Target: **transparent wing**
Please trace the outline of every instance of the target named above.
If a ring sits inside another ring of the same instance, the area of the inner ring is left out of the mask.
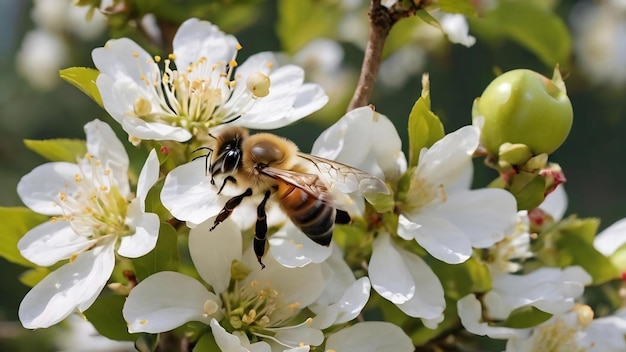
[[[314,174],[303,173],[269,167],[265,167],[259,171],[265,175],[281,181],[298,188],[304,191],[313,197],[331,206],[336,207],[335,198],[329,191],[327,185],[322,181],[318,175]]]
[[[299,157],[310,162],[315,170],[329,185],[330,189],[345,193],[359,192],[362,194],[373,194],[375,193],[390,194],[390,191],[384,182],[378,178],[368,173],[363,171],[338,162],[315,156],[303,153],[298,153]]]

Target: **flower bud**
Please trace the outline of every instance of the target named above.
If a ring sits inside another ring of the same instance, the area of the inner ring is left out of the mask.
[[[571,128],[573,117],[573,110],[558,70],[555,70],[555,77],[551,80],[533,71],[522,69],[517,69],[505,73],[493,80],[480,97],[475,100],[473,110],[474,120],[483,122],[481,137],[481,143],[491,155],[497,155],[502,144],[506,142],[524,144],[528,146],[534,155],[545,153],[549,154],[555,151],[564,141],[568,135]]]

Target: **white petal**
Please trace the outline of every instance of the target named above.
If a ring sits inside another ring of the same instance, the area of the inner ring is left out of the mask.
[[[126,113],[133,111],[133,105],[135,101],[140,98],[144,98],[151,102],[150,94],[140,87],[129,77],[122,77],[115,79],[112,77],[101,73],[96,80],[96,85],[99,91],[105,109],[120,125],[128,117]]]
[[[424,153],[420,157],[418,166],[415,175],[416,178],[427,180],[435,184],[440,184],[445,186],[456,183],[462,176],[472,161],[472,155],[478,146],[479,140],[479,133],[478,129],[472,126],[465,126],[454,132],[448,134],[434,144]]]
[[[559,185],[552,193],[548,194],[544,200],[539,207],[553,217],[556,222],[562,219],[567,209],[568,203],[568,199],[563,185]]]
[[[482,321],[482,308],[480,303],[472,293],[460,299],[457,303],[457,310],[463,326],[471,333],[482,336],[486,335],[492,338],[501,339],[505,339],[518,336],[522,336],[526,333],[522,330],[502,327],[492,327]]]
[[[210,292],[198,281],[181,273],[164,271],[156,273],[145,279],[132,289],[124,305],[122,313],[128,324],[128,329],[130,333],[140,332],[157,333],[171,330],[191,321],[197,321],[208,324],[212,316],[204,315],[203,306],[208,301],[212,301],[221,306],[220,298]]]
[[[280,264],[270,256],[264,257],[265,269],[261,269],[251,248],[243,254],[243,263],[253,270],[243,282],[244,284],[248,284],[252,281],[256,281],[259,288],[270,287],[280,293],[283,301],[288,303],[298,302],[302,308],[312,304],[320,295],[324,287],[324,282],[320,264],[312,263],[300,268],[288,268]]]
[[[594,242],[594,247],[604,255],[609,256],[613,253],[626,242],[626,217],[616,222],[604,230],[595,237]]]
[[[75,233],[68,222],[64,221],[49,221],[35,227],[26,233],[18,242],[18,248],[20,252],[25,258],[38,265],[45,266],[49,266],[60,260],[67,259],[73,255],[81,252],[94,244],[97,240],[90,240]]]
[[[230,282],[231,266],[233,260],[241,260],[242,252],[242,235],[240,229],[228,218],[212,231],[208,230],[213,224],[215,217],[214,217],[190,230],[189,239],[189,250],[193,262],[203,280],[212,286],[215,292],[219,294],[227,290]]]
[[[105,167],[110,169],[120,191],[124,196],[128,195],[130,191],[128,183],[128,175],[129,159],[123,145],[109,125],[101,121],[96,119],[84,125],[86,136],[87,151],[99,158],[102,163]]]
[[[378,177],[386,177],[392,179],[398,176],[405,171],[406,167],[402,168],[402,162],[397,162],[405,159],[401,149],[401,140],[393,124],[387,117],[374,111],[369,107],[362,107],[350,111],[318,137],[313,146],[311,153],[331,160],[335,160],[360,169]],[[379,143],[382,139],[386,143]]]
[[[432,214],[406,214],[407,219],[411,222],[421,226],[417,227],[405,222],[399,222],[399,233],[403,233],[402,238],[413,236],[418,243],[435,258],[450,264],[458,264],[466,261],[472,255],[472,248],[469,240],[463,231],[456,226],[445,219]]]
[[[148,193],[152,186],[157,182],[159,175],[159,161],[154,148],[149,154],[141,170],[140,174],[138,178],[137,185],[136,195],[141,201],[142,206],[142,210],[146,210],[144,204]]]
[[[332,241],[330,246],[326,247],[316,243],[310,239],[290,222],[269,238],[270,248],[269,252],[273,258],[284,266],[289,267],[303,267],[310,263],[320,263],[327,259],[332,254]]]
[[[118,253],[123,256],[129,258],[136,258],[146,254],[155,248],[158,237],[160,225],[160,221],[158,215],[151,213],[145,213],[142,211],[139,199],[135,199],[128,207],[127,224],[135,229],[135,233],[131,235],[122,237],[120,246],[118,249]]]
[[[126,117],[122,122],[123,129],[131,136],[146,140],[171,140],[179,142],[185,142],[192,137],[191,133],[183,128],[160,123],[150,123],[138,118],[132,117]]]
[[[17,192],[26,206],[36,212],[47,215],[58,215],[62,214],[61,208],[55,204],[61,191],[70,194],[75,193],[77,186],[74,180],[76,175],[80,174],[80,170],[76,164],[64,162],[53,162],[43,164],[35,168],[29,173],[22,177],[17,186]]]
[[[347,322],[357,317],[367,302],[370,296],[370,291],[371,285],[369,280],[367,277],[363,277],[358,280],[350,287],[348,289],[338,302],[339,308],[339,314],[337,319],[333,324],[339,324]]]
[[[206,175],[205,163],[202,158],[177,167],[170,172],[166,176],[163,188],[161,192],[161,200],[163,204],[170,212],[175,217],[180,220],[189,222],[193,224],[199,224],[205,221],[211,217],[217,215],[223,206],[222,201],[218,195],[215,186],[210,184],[210,177]]]
[[[133,41],[127,38],[121,38],[119,39],[112,39],[107,42],[104,47],[94,49],[92,52],[92,58],[96,67],[101,73],[109,76],[115,81],[121,79],[131,79],[137,84],[144,84],[142,80],[142,76],[152,72],[152,66],[148,62],[153,60],[152,56],[137,44]]]
[[[402,304],[397,305],[404,313],[412,317],[418,317],[430,320],[443,318],[443,313],[445,309],[446,305],[443,288],[439,279],[429,266],[418,256],[402,249],[398,249],[403,258],[406,266],[412,276],[414,282],[420,283],[413,297],[406,302]]]
[[[496,274],[492,275],[493,289],[485,295],[484,302],[491,315],[498,319],[504,319],[516,308],[530,305],[552,314],[562,314],[572,307],[575,299],[582,295],[585,285],[591,282],[590,276],[579,267],[569,267],[563,270],[555,268],[541,268],[524,275]]]
[[[435,212],[446,219],[464,232],[469,239],[473,247],[480,248],[487,248],[504,238],[510,228],[517,222],[517,207],[515,198],[508,192],[500,189],[482,189],[455,193],[448,195],[447,199]]]
[[[356,282],[354,274],[346,262],[343,258],[343,254],[338,246],[332,245],[332,255],[322,263],[322,271],[325,284],[324,291],[315,304],[325,307],[340,301],[346,290]],[[315,309],[314,313],[319,313]]]
[[[367,322],[362,322],[343,329],[331,335],[327,340],[326,349],[344,352],[368,352],[389,351],[400,352],[404,351],[409,352],[414,351],[414,347],[410,338],[405,334],[401,328],[393,324],[386,322],[378,322],[371,321]]]
[[[21,302],[19,309],[19,318],[25,328],[45,328],[60,322],[76,309],[84,312],[95,300],[111,275],[115,261],[113,247],[114,241],[107,244],[99,246],[78,255],[73,262],[67,263],[51,273],[30,290]]]
[[[196,18],[192,18],[187,20],[179,27],[173,40],[173,51],[176,57],[176,64],[179,71],[184,71],[191,64],[202,58],[206,58],[206,62],[211,65],[220,63],[225,65],[232,59],[234,59],[238,42],[234,36],[225,34],[216,26],[207,21],[202,21]]]
[[[384,232],[376,238],[373,244],[373,253],[370,260],[369,267],[369,277],[375,290],[384,298],[396,304],[401,304],[406,302],[415,295],[416,286],[411,274],[406,266],[402,257],[398,250],[392,245],[390,235]]]
[[[324,340],[324,336],[322,332],[318,329],[313,328],[305,326],[300,326],[300,327],[288,329],[280,330],[276,333],[275,338],[284,343],[288,345],[294,346],[303,345],[311,345],[316,346],[321,345]]]
[[[220,326],[216,319],[212,319],[210,322],[211,330],[216,343],[222,352],[248,352],[248,349],[243,347],[240,339],[236,336],[227,332],[225,329]]]

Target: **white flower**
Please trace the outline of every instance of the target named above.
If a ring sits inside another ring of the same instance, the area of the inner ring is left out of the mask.
[[[626,217],[616,222],[597,234],[594,240],[594,247],[604,255],[606,256],[610,256],[626,242]]]
[[[131,137],[142,139],[188,141],[195,133],[205,133],[213,127],[230,121],[248,128],[267,129],[282,127],[319,109],[326,104],[328,98],[320,87],[314,84],[303,84],[304,72],[300,67],[289,65],[276,68],[276,61],[271,53],[260,53],[252,56],[239,67],[235,59],[237,52],[241,47],[234,36],[225,34],[209,22],[191,18],[182,24],[173,39],[173,54],[164,60],[164,73],[159,70],[160,57],[153,58],[133,41],[127,38],[111,40],[102,48],[95,49],[92,53],[93,61],[101,73],[96,82],[103,100],[104,107]]]
[[[67,263],[51,273],[40,282],[24,297],[19,309],[19,317],[25,328],[37,328],[48,327],[61,321],[76,309],[82,312],[93,303],[111,275],[115,261],[115,248],[120,255],[131,258],[142,256],[155,247],[159,229],[159,219],[156,214],[146,213],[144,203],[149,190],[158,178],[158,161],[154,150],[150,153],[140,174],[135,198],[130,191],[128,176],[128,157],[123,146],[109,126],[97,119],[85,125],[88,153],[75,164],[64,162],[53,162],[41,165],[22,178],[17,187],[18,193],[25,204],[34,211],[53,216],[50,221],[31,229],[17,244],[22,256],[38,265],[49,266],[61,260],[70,259]]]
[[[321,134],[314,144],[312,154],[317,155],[351,165],[392,182],[396,182],[406,170],[407,164],[406,159],[401,150],[401,141],[392,123],[383,115],[377,113],[367,106],[350,111],[332,126]],[[373,253],[369,263],[369,276],[375,290],[383,297],[394,303],[407,315],[421,318],[425,325],[434,327],[442,320],[445,303],[442,286],[438,278],[420,257],[396,246],[389,233],[379,233],[373,244]]]
[[[469,189],[472,167],[472,155],[479,144],[479,130],[472,126],[466,126],[445,136],[420,154],[419,162],[412,176],[410,188],[407,193],[406,199],[399,222],[398,234],[405,239],[414,239],[435,258],[451,264],[457,264],[465,261],[472,255],[472,248],[488,248],[505,237],[506,232],[516,223],[517,204],[513,196],[505,190],[486,188],[474,190]]]
[[[463,325],[469,332],[479,335],[485,335],[497,339],[507,339],[506,352],[529,352],[541,350],[546,350],[562,352],[578,351],[611,352],[625,351],[626,347],[624,336],[626,332],[626,320],[619,316],[611,316],[597,319],[593,319],[594,314],[589,306],[577,305],[564,314],[554,316],[547,321],[531,329],[519,329],[490,326],[486,323],[481,321],[481,305],[474,295],[468,295],[458,301],[458,310]]]
[[[170,272],[157,273],[143,280],[131,292],[124,306],[123,313],[131,332],[146,332],[155,333],[171,330],[189,321],[199,321],[211,326],[214,338],[223,351],[239,351],[243,347],[253,351],[269,351],[270,346],[283,349],[309,345],[319,345],[323,342],[322,325],[313,323],[313,319],[298,316],[304,309],[316,303],[317,310],[325,313],[324,322],[339,323],[356,316],[369,296],[369,282],[365,279],[355,281],[341,298],[346,301],[337,301],[336,296],[317,302],[323,297],[329,297],[322,292],[332,290],[327,267],[323,273],[321,264],[312,263],[301,268],[286,268],[269,257],[265,259],[266,268],[261,270],[251,249],[243,252],[242,235],[236,224],[228,218],[213,231],[208,231],[214,219],[209,220],[191,229],[189,243],[190,253],[195,266],[202,279],[213,288],[213,292],[208,291],[201,283],[180,273]],[[257,341],[251,344],[248,337]],[[234,330],[226,332],[225,327]],[[335,315],[328,319],[332,311]]]
[[[463,45],[467,47],[473,46],[476,42],[476,38],[470,35],[469,34],[469,26],[466,18],[460,14],[453,14],[442,12],[438,12],[439,16],[434,16],[439,19],[440,24],[443,31],[447,36],[450,42]]]
[[[515,309],[525,306],[533,306],[545,312],[553,314],[561,314],[570,309],[574,304],[574,300],[583,294],[585,286],[591,284],[593,278],[579,266],[573,266],[563,269],[542,267],[528,274],[521,275],[505,274],[492,275],[493,289],[485,294],[484,303],[489,315],[495,319],[504,320]]]
[[[67,320],[67,329],[55,335],[55,344],[58,351],[69,352],[83,352],[87,349],[91,352],[132,352],[137,350],[134,347],[134,343],[130,341],[118,341],[112,340],[100,335],[91,323],[78,315],[70,315]]]

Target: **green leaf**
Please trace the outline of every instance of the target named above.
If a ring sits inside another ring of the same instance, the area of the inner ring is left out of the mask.
[[[99,297],[84,313],[88,320],[92,323],[94,327],[101,335],[113,340],[126,341],[135,341],[138,336],[129,333],[127,324],[124,319],[122,313],[122,309],[127,298],[119,295],[109,295],[111,296]]]
[[[72,67],[60,71],[60,77],[75,86],[97,103],[98,105],[103,106],[102,99],[96,84],[96,80],[99,74],[98,70],[92,68],[80,67]]]
[[[504,326],[512,328],[521,329],[530,328],[535,326],[541,323],[546,321],[552,317],[552,314],[542,311],[532,306],[525,306],[516,309],[512,312],[504,323]]]
[[[559,258],[562,260],[558,263],[562,267],[576,265],[580,265],[588,273],[592,276],[594,285],[601,284],[620,277],[620,271],[612,264],[611,260],[598,251],[593,247],[593,243],[589,243],[584,237],[584,234],[579,234],[569,233],[560,235],[557,244]]]
[[[27,232],[34,227],[48,220],[48,216],[43,215],[36,213],[29,209],[24,207],[0,207],[0,222],[2,225],[0,229],[0,256],[13,263],[29,267],[34,267],[35,265],[23,257],[20,253],[17,246],[18,242],[23,236]]]
[[[204,352],[219,351],[219,347],[217,345],[213,336],[214,335],[210,333],[206,333],[202,335],[202,336],[195,345],[192,351],[195,352]]]
[[[76,163],[77,158],[84,156],[87,151],[85,140],[67,139],[32,140],[27,139],[23,141],[27,148],[33,151],[43,157],[51,161],[62,161]]]
[[[172,226],[166,223],[161,223],[160,228],[159,235],[156,246],[151,252],[141,257],[132,260],[135,270],[135,274],[138,280],[140,281],[157,272],[171,270],[176,271],[178,267],[179,257],[176,232]]]
[[[443,285],[446,296],[455,300],[459,299],[470,293],[483,292],[489,291],[492,287],[491,275],[486,265],[480,260],[472,256],[466,261],[460,264],[448,264],[431,257],[426,257],[425,259],[438,277]]]
[[[417,100],[412,109],[409,116],[408,128],[409,144],[409,168],[418,164],[419,155],[422,148],[428,148],[444,136],[444,129],[442,124],[438,117],[430,109],[431,104],[430,97],[428,76],[424,76],[422,80],[423,87],[421,97]]]
[[[440,9],[448,13],[455,13],[462,14],[469,17],[474,17],[477,15],[476,10],[470,0],[439,0],[438,3]]]
[[[488,13],[481,19],[470,20],[473,29],[483,37],[496,39],[509,38],[515,41],[538,56],[547,66],[552,67],[559,63],[564,65],[568,63],[572,46],[570,34],[565,24],[558,15],[533,1],[523,1],[506,0],[498,2],[498,7]]]
[[[333,1],[291,0],[280,0],[278,3],[278,11],[279,17],[276,31],[282,46],[283,50],[290,54],[294,54],[309,42],[314,39],[322,37],[334,37],[336,32],[336,27],[342,14],[338,7],[340,6],[338,2]]]

